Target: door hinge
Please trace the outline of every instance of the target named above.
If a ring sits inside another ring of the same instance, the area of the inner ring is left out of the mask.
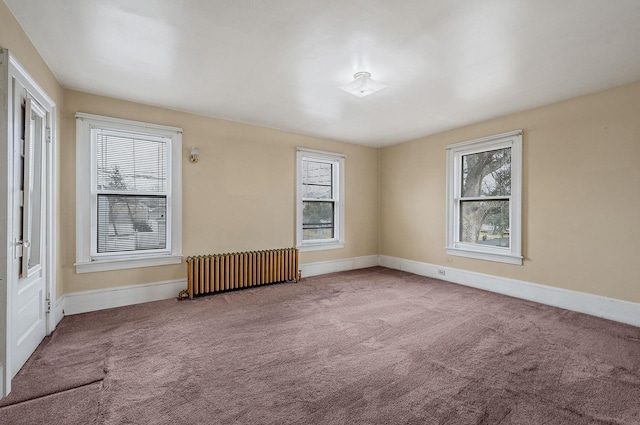
[[[51,128],[46,128],[46,141],[49,143],[51,143],[52,139],[52,135]]]
[[[48,294],[46,300],[46,313],[50,313],[51,311],[51,299],[50,294]]]

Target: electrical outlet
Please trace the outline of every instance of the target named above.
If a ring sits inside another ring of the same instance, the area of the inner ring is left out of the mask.
[[[444,276],[446,275],[446,271],[443,269],[438,269],[438,274]]]

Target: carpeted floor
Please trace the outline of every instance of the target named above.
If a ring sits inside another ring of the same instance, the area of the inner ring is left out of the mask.
[[[518,424],[640,424],[640,328],[397,271],[378,267],[304,279],[299,283],[275,285],[179,302],[170,300],[65,317],[51,337],[47,337],[13,381],[13,394],[0,401],[0,423],[6,424]]]

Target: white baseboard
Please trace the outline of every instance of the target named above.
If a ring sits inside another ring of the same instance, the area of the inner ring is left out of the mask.
[[[56,301],[56,319],[60,320],[63,316],[135,304],[172,298],[177,296],[180,290],[186,289],[187,285],[186,279],[144,284],[76,292],[65,294]],[[348,259],[304,264],[300,265],[303,278],[328,273],[378,266],[378,255],[373,255]]]
[[[400,270],[523,299],[587,314],[637,326],[640,326],[640,304],[586,293],[507,278],[388,256],[372,255],[347,259],[301,264],[300,268],[303,278],[330,273],[379,266]],[[55,306],[56,322],[60,321],[64,315],[68,315],[177,297],[178,292],[187,286],[186,279],[77,292],[65,294],[58,299]],[[438,274],[442,270],[446,275]]]
[[[66,302],[66,295],[64,294],[56,300],[55,309],[54,307],[55,319],[55,326],[53,327],[57,326],[64,316],[66,312],[65,310]]]
[[[5,382],[4,369],[2,363],[0,363],[0,399],[9,394],[10,388],[5,388]]]
[[[640,326],[640,303],[636,303],[580,292],[512,279],[426,263],[386,256],[380,256],[379,265],[389,268],[410,272],[419,275],[440,279],[451,282],[553,306],[633,325]],[[439,274],[440,269],[444,271],[445,275]]]
[[[176,297],[181,290],[186,289],[187,285],[186,279],[175,280],[143,284],[76,292],[65,294],[62,304],[65,315],[69,315],[105,309],[153,301],[168,299]]]
[[[311,263],[301,264],[299,266],[303,278],[336,272],[346,271],[377,266],[379,263],[379,255],[372,255],[345,259]]]

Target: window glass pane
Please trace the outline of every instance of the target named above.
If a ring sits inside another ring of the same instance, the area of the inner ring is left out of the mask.
[[[303,240],[330,239],[334,237],[334,202],[327,202],[305,201],[303,204]]]
[[[98,194],[97,213],[98,222],[97,235],[97,253],[104,253],[139,250],[166,249],[166,221],[167,199],[163,196],[144,196],[106,195]]]
[[[332,199],[332,187],[333,165],[330,163],[318,162],[303,160],[302,164],[303,168],[302,173],[302,198],[327,199]]]
[[[137,135],[100,129],[95,131],[96,141],[96,154],[97,190],[107,190],[134,191],[156,193],[165,193],[167,189],[167,175],[168,171],[167,158],[167,152],[168,140],[161,140],[145,139],[143,135]]]
[[[463,197],[499,196],[509,196],[511,193],[511,148],[505,148],[503,149],[495,150],[466,155],[462,156],[462,190],[461,192]]]
[[[509,228],[509,200],[497,200],[495,201],[461,201],[461,242],[503,247],[510,247]]]

